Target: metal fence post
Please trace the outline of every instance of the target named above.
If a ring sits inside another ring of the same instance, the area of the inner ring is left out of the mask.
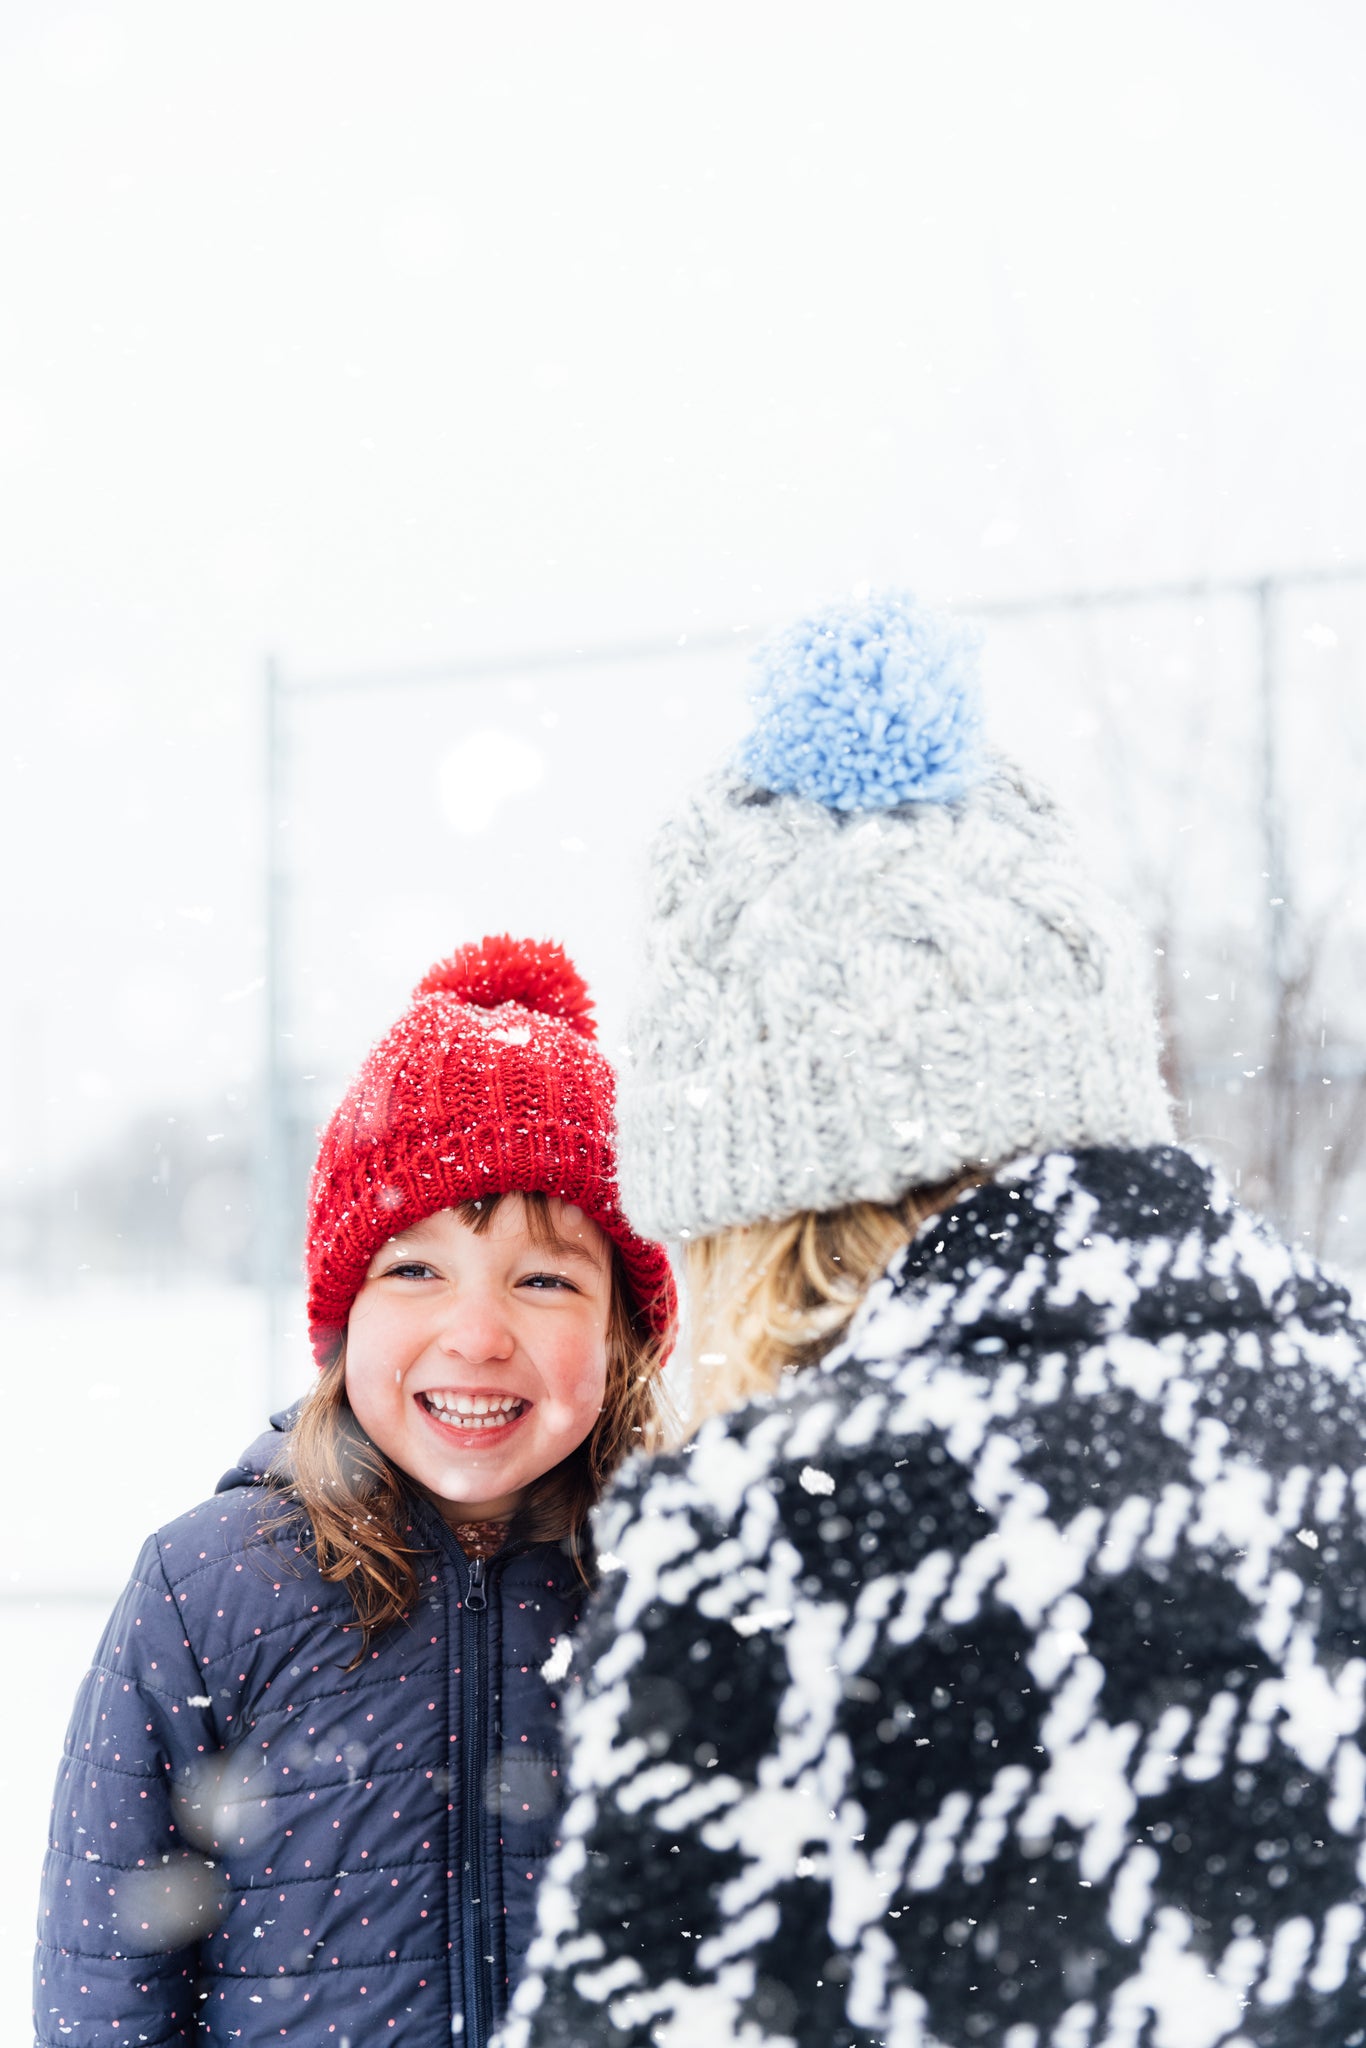
[[[285,1055],[287,914],[287,868],[284,845],[289,784],[284,709],[285,684],[279,663],[271,656],[263,666],[263,729],[265,782],[264,911],[265,959],[262,1136],[259,1164],[257,1214],[258,1274],[265,1301],[268,1384],[272,1403],[284,1400],[285,1272],[283,1242],[289,1208],[285,1179],[289,1165],[290,1084]]]
[[[1272,1210],[1288,1228],[1292,1190],[1294,1080],[1291,1035],[1290,889],[1281,783],[1280,745],[1279,615],[1277,578],[1267,576],[1258,580],[1253,589],[1258,635],[1258,688],[1260,763],[1259,817],[1266,893],[1267,1063],[1268,1096],[1266,1184]]]

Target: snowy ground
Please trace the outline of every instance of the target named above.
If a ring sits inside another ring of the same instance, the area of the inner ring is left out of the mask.
[[[74,1691],[98,1638],[108,1608],[148,1531],[211,1492],[216,1478],[260,1428],[268,1408],[261,1305],[251,1293],[227,1289],[155,1294],[103,1284],[60,1298],[0,1291],[0,1354],[5,1358],[9,1456],[5,1473],[9,1534],[0,1571],[6,1682],[0,1689],[0,1811],[4,1817],[6,1853],[0,1864],[0,2042],[31,2040],[29,1986],[36,1894],[55,1766]]]

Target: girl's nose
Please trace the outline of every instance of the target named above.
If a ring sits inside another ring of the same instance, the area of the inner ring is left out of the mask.
[[[443,1317],[438,1337],[439,1347],[445,1355],[474,1364],[506,1359],[512,1354],[515,1341],[507,1318],[496,1302],[468,1294],[452,1299]]]

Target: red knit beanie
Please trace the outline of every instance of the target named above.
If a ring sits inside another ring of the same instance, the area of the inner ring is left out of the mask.
[[[435,1212],[489,1194],[538,1191],[579,1206],[618,1247],[632,1304],[656,1336],[668,1333],[676,1307],[674,1285],[665,1251],[633,1233],[621,1211],[616,1183],[614,1075],[598,1048],[587,987],[559,945],[502,936],[465,946],[430,970],[416,988],[412,1007],[371,1051],[323,1134],[309,1193],[306,1259],[310,1336],[320,1365],[335,1357],[354,1300],[379,1245]]]

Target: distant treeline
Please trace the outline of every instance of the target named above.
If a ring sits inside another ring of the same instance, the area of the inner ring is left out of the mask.
[[[34,1175],[7,1189],[0,1212],[0,1266],[17,1276],[52,1286],[65,1286],[87,1272],[171,1285],[182,1279],[251,1280],[256,1266],[253,1159],[255,1134],[244,1102],[220,1097],[206,1106],[144,1112],[80,1164],[40,1182]]]

